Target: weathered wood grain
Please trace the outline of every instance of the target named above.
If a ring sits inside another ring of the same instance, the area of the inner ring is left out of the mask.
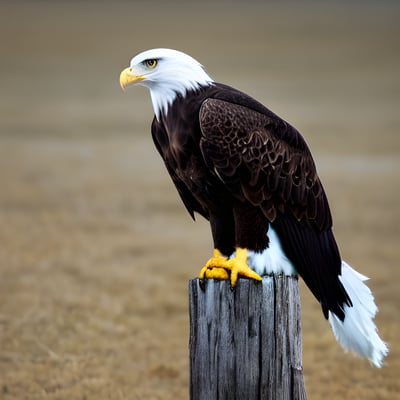
[[[189,281],[190,326],[190,400],[197,400],[265,400],[306,400],[301,360],[302,352],[299,291],[297,278],[279,275],[264,277],[262,283],[240,278],[236,287],[232,289],[229,281],[208,280],[203,289],[198,278]]]

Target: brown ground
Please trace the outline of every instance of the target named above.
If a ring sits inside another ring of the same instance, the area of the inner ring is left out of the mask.
[[[364,361],[342,352],[314,300],[303,286],[302,294],[305,377],[309,399],[395,399],[400,393],[399,241],[400,149],[400,77],[400,8],[396,2],[325,3],[283,3],[234,5],[202,2],[193,7],[190,3],[150,2],[152,6],[131,2],[32,2],[3,2],[0,17],[0,134],[0,399],[188,399],[188,335],[187,280],[195,275],[212,250],[210,236],[206,222],[192,223],[184,210],[153,147],[148,131],[152,115],[148,93],[143,89],[134,89],[123,95],[118,86],[118,74],[137,51],[157,46],[179,48],[201,60],[216,79],[229,83],[250,93],[302,130],[314,154],[332,206],[336,235],[345,259],[372,278],[370,282],[380,308],[377,320],[382,335],[392,348],[384,368],[377,370]]]

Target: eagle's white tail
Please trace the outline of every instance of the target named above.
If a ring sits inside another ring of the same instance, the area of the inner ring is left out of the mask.
[[[388,352],[388,347],[379,336],[373,318],[378,310],[371,291],[363,282],[367,280],[367,277],[357,272],[342,260],[342,274],[339,278],[350,298],[354,306],[350,307],[344,305],[345,318],[343,322],[335,315],[329,311],[329,321],[335,336],[344,349],[350,350],[363,357],[368,358],[376,367],[381,367],[384,358]]]

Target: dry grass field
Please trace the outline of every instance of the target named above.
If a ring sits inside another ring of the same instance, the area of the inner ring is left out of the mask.
[[[332,207],[336,234],[344,259],[369,277],[380,310],[376,321],[391,350],[384,367],[379,370],[341,350],[309,291],[302,285],[303,359],[308,399],[392,400],[400,397],[400,207],[400,6],[396,1],[336,2],[173,2],[3,1],[0,23],[0,400],[44,399],[56,400],[125,399],[188,399],[188,331],[187,280],[195,276],[213,248],[206,222],[193,223],[181,203],[152,144],[149,132],[152,113],[148,92],[141,87],[122,94],[118,85],[118,75],[136,52],[153,47],[171,47],[186,51],[201,61],[215,79],[233,85],[253,95],[304,133],[314,155]]]

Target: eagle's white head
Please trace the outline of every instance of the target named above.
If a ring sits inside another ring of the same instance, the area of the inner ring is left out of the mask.
[[[200,63],[190,56],[186,54],[175,50],[161,48],[144,51],[131,59],[130,66],[122,71],[120,77],[120,84],[123,89],[132,84],[138,84],[148,87],[150,91],[154,111],[158,120],[162,112],[166,112],[169,106],[178,94],[185,95],[187,91],[199,88],[201,86],[211,84],[213,81]]]

